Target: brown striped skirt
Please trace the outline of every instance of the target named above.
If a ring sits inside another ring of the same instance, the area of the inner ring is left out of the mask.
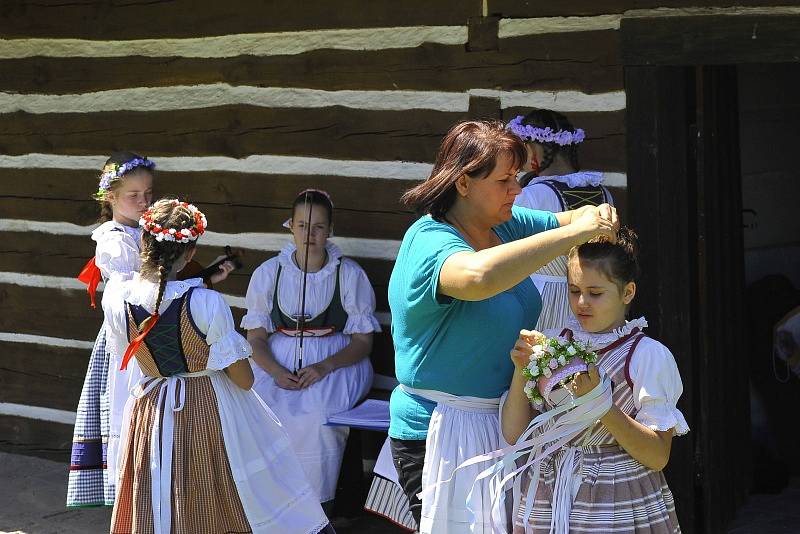
[[[657,534],[677,534],[681,532],[676,513],[672,494],[661,471],[654,471],[645,467],[617,445],[580,448],[576,461],[575,474],[579,482],[570,513],[570,533]],[[557,474],[556,470],[564,450],[542,461],[540,479],[530,521],[531,531],[537,534],[549,534],[551,525],[553,492]],[[525,532],[521,522],[524,502],[516,516],[514,534]]]
[[[172,458],[171,533],[176,534],[193,534],[203,532],[239,534],[252,532],[234,482],[224,443],[216,396],[209,376],[185,378],[185,403],[182,410],[174,412],[174,424]],[[111,524],[111,534],[149,534],[154,532],[150,464],[151,438],[157,412],[160,388],[156,387],[136,401],[133,407],[127,440],[124,444],[120,464],[120,481]],[[161,409],[172,409],[169,402]]]

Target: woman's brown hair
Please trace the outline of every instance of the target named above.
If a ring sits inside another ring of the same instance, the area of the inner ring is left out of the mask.
[[[419,214],[429,214],[436,220],[441,221],[456,199],[456,182],[460,176],[465,175],[474,179],[483,179],[494,170],[499,155],[505,153],[512,157],[512,168],[516,169],[520,168],[527,156],[524,144],[516,135],[506,129],[501,121],[478,121],[472,120],[460,122],[451,128],[442,141],[431,175],[423,182],[403,194],[401,201]]]

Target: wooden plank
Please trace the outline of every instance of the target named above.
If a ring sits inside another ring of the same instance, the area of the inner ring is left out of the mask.
[[[273,109],[247,106],[224,106],[216,108],[155,112],[124,112],[45,114],[12,113],[4,116],[4,128],[0,135],[0,150],[7,155],[38,153],[73,155],[93,155],[109,153],[120,147],[133,147],[157,161],[158,156],[221,156],[241,158],[256,154],[265,154],[350,160],[434,162],[441,139],[456,121],[470,117],[470,113],[451,113],[418,110],[409,112],[357,110],[335,107],[324,110]],[[572,119],[587,130],[589,137],[586,147],[592,145],[591,160],[603,170],[618,171],[624,169],[624,111],[569,114]],[[530,110],[510,107],[502,113],[508,119]],[[490,115],[497,118],[497,112],[489,111]],[[390,191],[396,191],[398,187],[388,186]]]
[[[664,65],[713,65],[768,62],[796,62],[800,48],[800,15],[740,15],[736,16],[682,16],[658,18],[624,18],[621,25],[623,59],[626,64],[637,65],[653,64]]]
[[[431,3],[424,0],[412,0],[400,3],[387,0],[377,0],[364,3],[357,0],[346,0],[338,2],[315,2],[312,8],[305,3],[288,0],[278,0],[267,2],[236,0],[221,3],[213,0],[175,0],[167,2],[101,2],[82,0],[65,3],[44,2],[34,3],[23,0],[5,0],[0,11],[0,36],[5,38],[18,37],[70,37],[100,39],[132,39],[170,37],[189,37],[246,33],[303,30],[329,28],[353,28],[422,25],[465,25],[469,17],[481,15],[481,3],[476,1],[448,0]]]
[[[743,6],[774,6],[781,5],[780,0],[670,0],[666,2],[662,0],[605,0],[601,2],[594,0],[563,0],[559,2],[543,2],[535,0],[488,0],[488,13],[506,18],[585,16],[609,14],[620,14],[633,9],[652,9],[662,7],[676,8],[683,7],[720,7]]]
[[[625,111],[610,112],[566,113],[567,116],[575,127],[579,127],[585,130],[587,138],[580,147],[579,156],[582,168],[609,171],[624,172],[626,168],[625,145]],[[508,121],[519,115],[527,114],[532,109],[515,107],[503,110],[503,120]]]
[[[0,349],[4,357],[0,360],[0,402],[40,406],[75,412],[83,384],[91,351],[85,349],[69,348],[46,345],[0,341]]]
[[[697,202],[696,223],[697,253],[693,256],[697,266],[697,293],[698,319],[695,324],[700,355],[696,365],[698,375],[701,431],[700,449],[703,458],[714,458],[715,462],[705,462],[703,492],[705,532],[721,531],[734,518],[737,507],[745,500],[749,489],[751,469],[749,440],[740,438],[750,433],[749,398],[741,392],[748,391],[752,356],[747,347],[747,328],[745,316],[745,291],[744,258],[741,216],[742,202],[740,167],[737,67],[728,65],[720,67],[706,66],[696,69],[697,113],[697,177],[693,197]],[[734,463],[738,466],[735,471],[726,467]]]
[[[153,112],[137,112],[123,111],[94,113],[34,114],[19,112],[4,115],[0,146],[5,154],[54,153],[78,155],[111,153],[116,147],[133,146],[150,156],[165,155],[188,156],[215,155],[239,158],[254,154],[313,156],[325,158],[383,161],[399,160],[425,162],[433,161],[440,141],[454,122],[468,115],[425,110],[405,111],[377,111],[335,107],[324,109],[274,109],[252,106],[222,106],[214,108]]]
[[[20,286],[12,284],[0,284],[0,306],[5,310],[13,310],[13,313],[0,314],[0,331],[7,332],[49,336],[68,339],[89,340],[95,339],[103,320],[101,309],[90,309],[85,291]]]
[[[75,277],[85,263],[94,253],[94,242],[87,237],[79,236],[54,236],[40,233],[0,232],[0,272],[14,272],[71,278]],[[217,286],[218,290],[226,294],[243,297],[246,293],[252,272],[266,260],[276,255],[274,252],[244,249],[242,259],[244,267],[230,275],[228,279]],[[389,261],[363,258],[354,258],[365,271],[374,288],[379,311],[388,310],[386,293],[393,263]],[[220,247],[203,246],[201,239],[196,258],[203,265],[209,264],[225,251]],[[82,307],[86,302],[82,296],[76,300]]]
[[[596,94],[622,88],[618,32],[611,30],[526,36],[501,39],[493,49],[467,51],[463,45],[424,44],[415,48],[391,49],[376,51],[316,50],[294,55],[257,57],[248,55],[225,58],[144,57],[136,56],[117,58],[36,57],[0,60],[0,71],[4,72],[0,86],[5,91],[55,94],[78,93],[143,86],[152,87],[222,83],[274,87],[298,87],[329,90],[407,90],[462,91],[477,88],[512,90],[556,90],[573,89]],[[358,65],[358,75],[353,74],[353,65]]]
[[[251,174],[239,172],[183,172],[163,171],[156,168],[155,197],[170,194],[184,194],[199,205],[230,203],[247,199],[248,205],[278,209],[288,209],[300,191],[312,187],[322,189],[330,194],[335,205],[334,224],[362,212],[411,213],[399,200],[404,191],[418,184],[417,180],[385,179],[339,176],[313,175]],[[84,201],[96,190],[99,174],[89,170],[22,168],[0,168],[0,196],[12,197],[20,199],[31,198],[61,200],[70,203]],[[100,211],[95,210],[88,216],[96,218]],[[365,209],[365,199],[369,200],[369,209]],[[9,213],[4,213],[4,218],[10,217]],[[153,160],[158,164],[158,157]]]
[[[691,288],[686,278],[691,269],[691,252],[693,244],[690,238],[689,167],[686,156],[689,143],[686,86],[689,73],[679,68],[632,67],[626,70],[626,90],[628,94],[628,133],[627,137],[629,221],[640,236],[642,274],[631,316],[644,315],[650,324],[649,335],[665,344],[675,356],[683,381],[684,389],[679,405],[693,431],[673,441],[671,459],[666,471],[668,481],[675,497],[677,511],[682,530],[688,534],[707,531],[700,528],[700,511],[695,485],[703,466],[702,458],[696,462],[695,445],[699,431],[699,408],[695,394],[695,348],[692,336],[686,335],[696,317]]]
[[[70,459],[73,426],[21,417],[7,416],[0,415],[0,451],[37,456],[62,463],[66,467]]]
[[[211,230],[224,233],[259,232],[273,233],[284,231],[282,224],[290,215],[290,209],[255,207],[243,205],[216,205],[199,202],[199,206],[208,216]],[[85,225],[93,223],[97,217],[96,207],[93,201],[73,202],[68,203],[62,200],[46,199],[21,199],[10,197],[0,197],[0,212],[10,218],[49,221],[64,221]],[[374,213],[366,212],[350,217],[339,217],[335,224],[336,234],[340,236],[355,236],[380,240],[389,239],[401,239],[405,231],[415,218],[411,213]],[[181,198],[192,198],[188,195],[179,194]]]

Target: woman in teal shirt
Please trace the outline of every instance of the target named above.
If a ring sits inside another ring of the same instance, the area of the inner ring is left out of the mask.
[[[541,310],[541,299],[529,275],[557,256],[598,235],[613,236],[618,225],[614,208],[604,205],[555,214],[512,206],[520,188],[515,176],[528,157],[522,141],[498,122],[465,121],[453,127],[443,141],[431,175],[426,181],[405,193],[402,201],[424,215],[406,231],[390,280],[389,291],[397,377],[401,385],[392,393],[390,440],[395,467],[421,532],[491,532],[487,489],[477,485],[469,506],[463,499],[475,478],[467,471],[451,484],[436,487],[436,483],[447,479],[462,461],[500,447],[498,412],[499,396],[508,388],[513,370],[508,354],[522,328],[534,326]],[[426,491],[421,504],[416,496],[424,487]]]

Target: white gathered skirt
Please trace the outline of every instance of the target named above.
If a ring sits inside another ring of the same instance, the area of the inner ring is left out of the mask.
[[[439,403],[433,412],[426,441],[426,453],[422,478],[423,491],[442,481],[450,479],[456,467],[468,459],[501,448],[499,410],[475,411],[466,410]],[[440,484],[433,492],[423,495],[420,532],[424,534],[456,534],[469,533],[492,534],[492,496],[489,490],[488,479],[475,483],[478,476],[489,464],[477,464],[460,470],[449,483]],[[472,494],[467,502],[471,490]]]
[[[356,364],[338,369],[311,386],[302,390],[288,390],[278,387],[273,378],[256,364],[252,362],[255,378],[254,390],[275,413],[289,435],[293,449],[305,472],[310,485],[318,495],[319,503],[334,499],[343,454],[349,431],[348,427],[325,426],[329,415],[350,409],[367,394],[372,384],[373,372],[369,358],[365,358]],[[351,336],[337,333],[329,336],[304,339],[304,366],[316,363],[337,352],[349,344]],[[278,363],[290,370],[294,369],[295,338],[276,333],[269,337],[270,348]]]

